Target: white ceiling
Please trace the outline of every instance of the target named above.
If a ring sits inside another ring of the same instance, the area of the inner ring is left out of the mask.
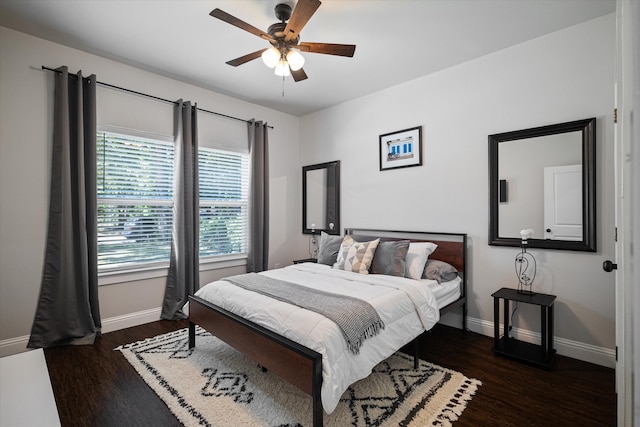
[[[325,0],[301,33],[300,41],[357,44],[354,58],[305,53],[307,80],[295,83],[290,76],[284,82],[258,59],[237,67],[227,66],[226,61],[269,46],[267,41],[209,16],[212,9],[218,8],[264,31],[276,20],[273,9],[277,3],[286,2],[293,6],[294,1],[262,0],[0,0],[0,25],[56,42],[297,116],[303,115],[420,77],[560,29],[616,11],[614,0]],[[60,64],[33,64],[52,66]]]

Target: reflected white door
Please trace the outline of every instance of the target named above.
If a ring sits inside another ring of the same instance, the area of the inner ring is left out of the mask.
[[[582,221],[582,170],[581,165],[568,165],[570,166],[548,167],[544,168],[544,239],[582,241],[583,226]]]

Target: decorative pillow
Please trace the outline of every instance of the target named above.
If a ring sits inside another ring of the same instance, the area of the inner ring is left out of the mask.
[[[340,246],[336,261],[333,266],[333,268],[342,269],[344,265],[344,258],[345,254],[355,241],[350,235],[346,235],[343,239]]]
[[[334,265],[333,268],[340,269],[347,271],[351,271],[363,274],[368,274],[372,260],[380,239],[376,239],[372,241],[364,242],[355,242],[351,236],[345,236],[341,245],[340,252]]]
[[[458,272],[456,268],[450,264],[439,260],[427,260],[423,274],[423,278],[435,280],[439,283],[453,280],[458,277]]]
[[[370,271],[373,274],[382,274],[394,276],[404,277],[406,264],[405,258],[409,247],[409,240],[398,241],[380,242],[377,247],[371,266]]]
[[[329,265],[333,265],[336,261],[343,239],[341,236],[335,236],[327,234],[323,231],[320,238],[317,259],[317,263]]]
[[[437,247],[437,245],[431,242],[411,242],[406,257],[405,277],[420,280],[422,277],[428,257]]]

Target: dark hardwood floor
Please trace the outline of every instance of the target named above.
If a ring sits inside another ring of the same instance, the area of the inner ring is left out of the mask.
[[[492,354],[492,338],[446,326],[438,325],[420,341],[420,355],[424,360],[459,371],[467,376],[481,380],[483,384],[456,423],[456,427],[475,426],[616,426],[615,370],[559,356],[550,371]],[[92,346],[77,346],[55,348],[44,350],[62,426],[172,426],[180,424],[163,403],[143,381],[115,347],[187,326],[187,321],[159,321],[105,334]]]

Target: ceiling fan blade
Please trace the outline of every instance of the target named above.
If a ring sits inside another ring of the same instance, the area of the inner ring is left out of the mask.
[[[305,42],[301,42],[295,47],[303,51],[314,53],[326,54],[333,55],[349,57],[353,57],[354,53],[355,53],[356,45],[339,44],[323,43]]]
[[[289,20],[288,21],[284,31],[285,37],[285,42],[291,41],[296,39],[303,28],[321,4],[320,0],[299,0],[295,7]]]
[[[263,50],[256,51],[229,61],[226,62],[227,64],[235,67],[243,64],[252,60],[259,58],[266,49],[261,49]]]
[[[217,8],[210,12],[210,16],[217,18],[225,22],[235,26],[241,29],[251,33],[271,42],[275,42],[275,40],[267,33],[227,13]]]
[[[307,79],[308,77],[305,72],[301,67],[298,71],[290,70],[291,72],[291,74],[295,82],[296,82]]]

